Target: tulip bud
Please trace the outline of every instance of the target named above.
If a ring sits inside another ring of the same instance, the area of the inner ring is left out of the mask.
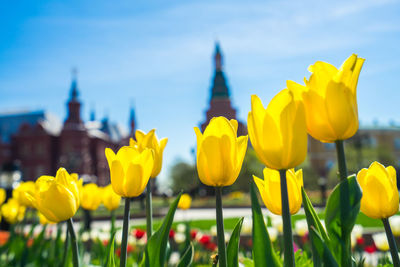
[[[37,191],[33,194],[27,192],[26,195],[36,209],[40,212],[49,220],[53,222],[57,222],[64,221],[74,216],[80,205],[80,193],[79,189],[82,183],[82,180],[77,180],[77,177],[70,176],[64,168],[60,168],[57,172],[55,177],[49,176],[42,176],[36,180]]]
[[[17,199],[11,198],[6,203],[1,206],[1,214],[2,216],[8,223],[13,224],[22,221],[24,217],[26,208],[24,207],[26,206],[21,205]]]
[[[278,170],[293,168],[303,162],[306,156],[307,150],[307,134],[305,120],[304,107],[302,102],[296,99],[291,91],[284,89],[273,98],[265,110],[262,103],[258,96],[253,95],[251,99],[251,105],[252,109],[248,115],[248,128],[250,139],[259,160],[263,162],[267,167]]]
[[[120,196],[114,192],[111,184],[103,188],[102,198],[102,202],[105,207],[110,211],[112,211],[118,208],[120,204],[121,196]]]
[[[397,213],[399,209],[399,195],[396,180],[396,170],[391,166],[385,167],[381,164],[377,162],[373,162],[368,169],[363,169],[358,172],[357,176],[357,180],[362,190],[363,194],[362,196],[360,210],[369,217],[379,219],[387,218]]]
[[[12,193],[13,197],[14,198],[18,200],[20,204],[25,206],[28,207],[33,207],[31,202],[26,196],[25,192],[29,194],[34,195],[36,191],[36,186],[35,182],[31,181],[26,181],[28,182],[23,182],[19,184],[17,188],[14,189]]]
[[[307,129],[309,134],[314,138],[323,142],[334,142],[338,140],[344,140],[353,136],[358,131],[358,113],[356,93],[358,80],[361,69],[365,59],[360,58],[353,54],[343,63],[340,69],[338,69],[329,63],[318,61],[308,69],[312,74],[309,81],[305,80],[306,87],[291,81],[287,83],[288,88],[298,93],[303,100],[305,105]]]
[[[277,215],[282,215],[281,198],[280,179],[280,175],[278,171],[269,168],[265,168],[263,172],[264,176],[264,180],[261,179],[253,175],[254,180],[258,188],[263,201],[268,210]],[[293,169],[288,169],[286,173],[287,185],[289,201],[289,210],[292,215],[298,212],[301,206],[302,202],[302,198],[301,189],[303,185],[303,174],[301,169],[295,172]]]
[[[102,194],[101,190],[97,185],[93,183],[88,183],[90,184],[85,184],[82,189],[82,195],[81,204],[82,208],[83,208],[87,210],[96,210],[99,206],[101,203]]]
[[[211,119],[203,134],[200,131],[197,127],[194,128],[197,138],[197,169],[201,182],[206,185],[215,187],[228,186],[235,182],[240,172],[247,147],[248,136],[237,137],[237,130],[238,124],[236,120],[229,120],[224,117],[216,117]]]
[[[143,192],[146,187],[153,169],[154,160],[153,155],[153,150],[146,148],[141,152],[137,146],[124,146],[115,154],[110,148],[106,148],[105,153],[109,164],[112,187],[115,193],[123,197],[137,197]]]
[[[192,199],[190,195],[188,194],[182,194],[180,199],[178,203],[178,208],[185,210],[190,208]]]
[[[147,133],[147,134],[140,130],[135,131],[136,142],[132,137],[130,140],[130,146],[136,146],[141,153],[145,148],[153,149],[154,153],[154,164],[153,169],[151,174],[151,178],[155,178],[160,172],[162,167],[163,153],[165,147],[168,141],[168,138],[164,138],[160,140],[158,140],[157,136],[154,129],[153,129]]]

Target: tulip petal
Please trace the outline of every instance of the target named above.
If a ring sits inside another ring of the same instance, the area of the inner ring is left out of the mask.
[[[111,182],[114,192],[121,196],[125,196],[123,188],[124,183],[124,179],[125,173],[122,165],[120,161],[118,160],[114,160],[111,165],[110,172],[110,176]]]
[[[125,182],[123,186],[124,195],[128,197],[136,197],[140,195],[143,191],[145,187],[141,185],[144,184],[144,183],[143,179],[148,181],[149,177],[146,180],[143,176],[143,168],[140,164],[136,164],[130,163],[128,169],[126,173],[126,177]]]
[[[109,168],[111,171],[111,166],[112,162],[116,159],[116,156],[112,149],[108,148],[105,149],[105,154],[108,162]]]

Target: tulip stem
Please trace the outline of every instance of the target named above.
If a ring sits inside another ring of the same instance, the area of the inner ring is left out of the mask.
[[[73,224],[72,218],[71,218],[67,220],[68,231],[70,235],[72,248],[73,264],[74,267],[79,267],[79,259],[78,246],[75,232]]]
[[[115,231],[115,210],[114,210],[112,211],[111,212],[111,231],[110,233],[111,239]]]
[[[125,205],[123,223],[123,228],[121,246],[121,252],[120,263],[120,267],[124,267],[126,266],[127,250],[127,245],[128,233],[130,214],[130,201],[131,199],[127,197],[126,199],[125,197]]]
[[[339,176],[341,181],[347,179],[347,169],[345,157],[343,140],[338,140],[336,141],[335,142],[336,146],[338,163],[339,169]]]
[[[225,242],[225,237],[223,221],[222,204],[222,187],[215,187],[216,193],[216,211],[217,227],[218,249],[218,255],[219,267],[226,267],[227,265],[226,247]]]
[[[61,263],[61,267],[64,267],[66,265],[66,261],[68,252],[69,236],[67,233],[66,238],[64,242],[64,248],[63,255]]]
[[[281,197],[282,211],[283,229],[284,245],[284,267],[294,267],[295,265],[293,242],[292,230],[291,217],[289,206],[287,187],[286,174],[286,170],[279,170],[280,176]]]
[[[151,237],[152,233],[153,226],[152,217],[152,202],[151,183],[151,179],[150,179],[147,184],[146,199],[146,221],[147,237],[148,239]]]
[[[400,261],[398,253],[397,245],[392,232],[388,218],[383,218],[382,220],[386,233],[386,234],[389,244],[391,254],[393,263],[393,266],[398,267],[400,267]]]

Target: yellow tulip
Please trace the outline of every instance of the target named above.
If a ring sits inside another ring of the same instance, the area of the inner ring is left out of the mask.
[[[277,215],[282,215],[281,197],[280,176],[279,171],[267,168],[264,168],[263,174],[265,179],[263,180],[253,175],[254,180],[258,188],[263,201],[268,210]],[[286,171],[287,186],[289,202],[289,208],[291,215],[296,214],[299,210],[301,206],[302,202],[302,198],[301,189],[303,186],[303,174],[302,169],[298,170],[295,173],[294,169],[290,169]]]
[[[0,188],[0,205],[2,205],[6,199],[6,190],[2,188]]]
[[[358,172],[357,179],[362,189],[363,194],[362,196],[360,210],[369,217],[377,219],[387,218],[397,213],[399,209],[399,195],[396,182],[396,170],[391,166],[385,167],[381,164],[377,162],[373,162],[368,169],[364,168]]]
[[[192,199],[190,195],[188,194],[182,194],[180,199],[178,203],[178,208],[185,210],[190,208]]]
[[[49,224],[55,224],[55,222],[53,222],[47,219],[43,214],[38,211],[37,214],[38,215],[40,224],[44,225]]]
[[[344,140],[353,136],[358,131],[358,113],[356,93],[358,80],[361,69],[365,59],[360,58],[353,54],[345,61],[339,69],[328,63],[319,61],[309,67],[311,74],[309,81],[305,80],[306,86],[303,86],[288,80],[288,88],[298,92],[304,102],[306,111],[306,120],[308,133],[314,138],[323,142],[334,142],[338,140]]]
[[[120,196],[114,192],[111,184],[103,188],[102,198],[102,202],[106,208],[110,211],[112,211],[118,208],[120,204],[121,196]]]
[[[105,152],[108,162],[110,170],[112,187],[115,193],[123,197],[137,197],[144,191],[152,173],[154,162],[153,150],[145,148],[141,152],[137,146],[124,146],[115,154],[110,148],[106,148]]]
[[[145,148],[154,149],[154,164],[153,169],[151,174],[151,178],[155,178],[160,173],[162,165],[163,156],[163,152],[169,138],[165,138],[158,140],[157,136],[154,129],[153,129],[147,133],[147,134],[140,130],[135,131],[136,142],[132,137],[130,140],[130,146],[134,146],[138,147],[139,151],[142,152]]]
[[[21,205],[17,199],[11,198],[6,203],[1,206],[1,212],[2,216],[8,223],[13,224],[22,221],[24,217],[26,208],[24,207],[26,206]]]
[[[237,132],[238,122],[235,120],[229,120],[223,117],[216,117],[212,119],[202,135],[198,127],[194,128],[197,138],[197,168],[200,180],[203,184],[216,187],[229,186],[235,182],[239,174],[247,148],[248,136],[237,137]]]
[[[304,106],[301,101],[297,100],[289,89],[284,89],[275,96],[268,105],[266,110],[258,96],[252,94],[251,103],[251,110],[248,115],[248,129],[251,142],[258,157],[267,167],[278,170],[293,168],[303,162],[306,156],[307,150],[307,134],[305,120]]]
[[[41,176],[36,182],[37,190],[35,194],[25,193],[32,202],[33,206],[49,220],[53,222],[60,222],[68,219],[74,216],[80,205],[80,192],[79,188],[81,187],[82,180],[76,180],[78,177],[70,176],[64,168],[60,168],[57,172],[55,177],[49,176]]]
[[[33,207],[31,202],[26,196],[25,192],[29,194],[34,195],[36,191],[36,186],[35,182],[31,181],[26,181],[28,182],[23,182],[19,184],[17,188],[14,189],[12,193],[13,197],[19,201],[21,205],[23,205],[27,207]]]
[[[93,183],[88,183],[90,184],[85,184],[82,189],[82,195],[81,204],[82,208],[86,209],[87,210],[96,210],[99,206],[101,203],[102,195],[102,191],[97,185]]]

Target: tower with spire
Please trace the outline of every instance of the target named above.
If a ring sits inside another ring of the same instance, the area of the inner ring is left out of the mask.
[[[225,75],[223,69],[223,57],[220,46],[219,42],[216,42],[215,46],[214,59],[214,76],[211,87],[211,94],[210,98],[209,107],[206,113],[206,119],[201,125],[202,130],[203,132],[210,121],[213,117],[222,116],[226,117],[228,119],[237,119],[236,114],[236,110],[232,106],[230,96],[230,92]],[[242,122],[238,121],[238,136],[244,135],[248,134],[245,126]]]

